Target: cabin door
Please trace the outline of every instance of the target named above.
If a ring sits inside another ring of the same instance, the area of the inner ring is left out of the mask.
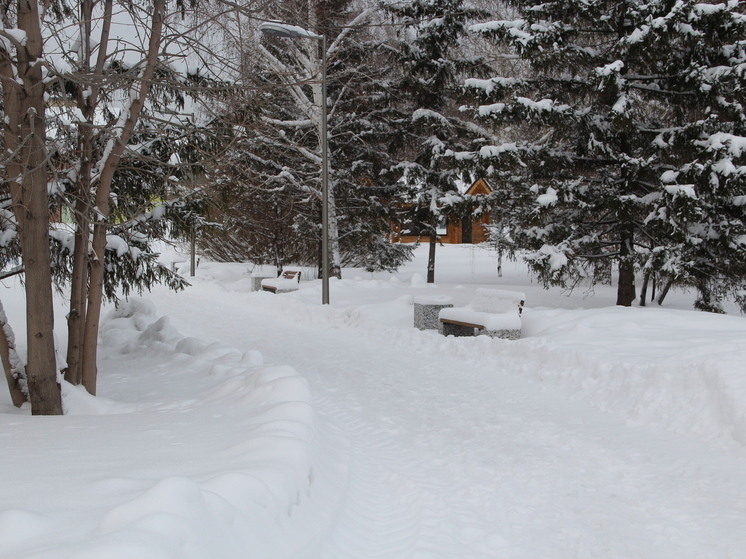
[[[472,237],[472,220],[470,217],[462,220],[462,225],[461,229],[462,233],[461,243],[467,244],[471,244],[473,242]]]

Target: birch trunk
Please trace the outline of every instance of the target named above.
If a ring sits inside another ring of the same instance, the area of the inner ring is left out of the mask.
[[[329,190],[329,206],[328,211],[329,233],[330,264],[330,277],[342,278],[341,267],[341,253],[339,239],[339,233],[338,220],[336,210],[336,204],[334,194],[334,190],[332,186],[333,181],[330,181]]]

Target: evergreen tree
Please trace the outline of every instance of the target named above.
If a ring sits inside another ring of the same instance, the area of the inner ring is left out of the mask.
[[[574,1],[552,2],[510,1],[520,18],[484,23],[471,28],[492,38],[506,56],[514,55],[526,62],[519,73],[466,83],[480,96],[478,114],[502,131],[504,142],[482,148],[477,159],[509,193],[513,219],[512,236],[519,246],[529,250],[528,261],[545,283],[567,285],[588,276],[597,281],[608,276],[612,263],[619,268],[618,305],[630,305],[635,298],[634,269],[659,273],[700,290],[700,308],[717,308],[711,299],[738,288],[744,280],[743,213],[740,203],[743,187],[743,114],[744,15],[742,3],[713,4],[685,1]]]
[[[407,187],[400,203],[409,210],[404,227],[422,236],[429,236],[430,250],[428,262],[427,282],[434,283],[435,255],[439,227],[455,212],[453,205],[464,201],[459,194],[458,183],[470,180],[470,175],[462,171],[444,156],[451,152],[459,152],[473,148],[472,142],[480,137],[474,126],[462,118],[458,110],[463,77],[485,70],[482,61],[466,55],[461,47],[467,23],[482,14],[469,8],[467,2],[460,0],[418,0],[406,3],[394,2],[383,4],[398,27],[396,39],[391,45],[393,59],[399,71],[390,89],[398,92],[396,107],[400,113],[398,138],[392,145],[393,164],[389,170],[391,180],[399,180]]]

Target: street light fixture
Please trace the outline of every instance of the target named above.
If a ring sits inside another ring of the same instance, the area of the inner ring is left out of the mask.
[[[258,27],[261,32],[269,36],[294,39],[305,38],[314,39],[320,41],[322,54],[321,71],[321,142],[321,155],[322,161],[321,170],[322,192],[322,304],[329,304],[329,195],[328,162],[327,111],[326,75],[327,57],[326,36],[312,33],[301,27],[278,22],[264,22]]]

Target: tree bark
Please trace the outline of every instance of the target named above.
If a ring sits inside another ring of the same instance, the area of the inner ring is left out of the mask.
[[[15,351],[15,346],[12,331],[6,321],[2,303],[0,303],[0,357],[8,385],[13,405],[19,408],[27,400],[26,396],[21,388],[19,381],[19,376],[22,371],[17,371],[13,364],[14,361],[18,362],[19,360]],[[10,356],[13,354],[15,359]]]
[[[632,252],[634,230],[632,224],[622,228],[620,243],[619,276],[616,305],[626,306],[630,306],[636,297],[634,279],[634,263],[632,259],[633,250]]]
[[[674,282],[673,279],[669,279],[666,283],[661,291],[657,300],[657,303],[659,306],[662,305],[670,289],[673,285]]]
[[[75,385],[79,385],[82,381],[81,364],[83,351],[84,329],[86,314],[86,292],[88,284],[88,277],[89,221],[87,217],[91,204],[79,199],[76,205],[76,231],[75,235],[69,311],[67,319],[68,327],[67,366],[65,373],[65,380]],[[81,190],[79,196],[85,195]]]
[[[437,236],[434,228],[430,235],[429,240],[428,265],[427,263],[427,283],[435,283],[435,261],[437,240]]]
[[[8,158],[6,168],[21,247],[26,280],[27,351],[29,356],[26,368],[30,401],[33,415],[58,415],[63,413],[57,370],[53,333],[54,322],[49,231],[49,213],[47,187],[47,163],[44,91],[41,60],[43,47],[37,1],[19,0],[17,4],[17,25],[26,35],[26,43],[13,42],[18,57],[14,61],[7,51],[0,50],[0,80],[2,84],[5,114],[4,131],[5,147]]]
[[[642,285],[640,298],[639,305],[643,307],[646,306],[646,302],[647,292],[648,287],[652,273],[647,271],[644,276]]]
[[[76,185],[75,221],[76,225],[68,323],[67,367],[65,371],[65,379],[76,386],[82,382],[82,364],[87,306],[86,298],[89,278],[89,247],[91,203],[91,179],[94,157],[94,130],[93,126],[107,53],[113,5],[112,0],[106,0],[104,4],[103,21],[99,42],[98,53],[94,64],[90,41],[86,41],[81,44],[80,77],[89,83],[80,83],[77,99],[77,106],[86,119],[78,127],[78,140],[80,164]],[[80,26],[81,36],[91,37],[94,4],[93,0],[82,0],[80,6]]]
[[[82,358],[82,383],[89,393],[95,395],[97,378],[97,346],[100,318],[104,292],[105,259],[106,239],[110,214],[110,204],[111,184],[122,154],[133,132],[145,103],[156,68],[160,51],[165,13],[165,0],[155,0],[153,4],[153,14],[151,22],[148,49],[142,70],[130,89],[129,107],[123,109],[120,121],[113,131],[113,137],[109,139],[106,151],[107,156],[96,185],[95,206],[95,223],[93,227],[92,254],[90,266],[90,276]]]

